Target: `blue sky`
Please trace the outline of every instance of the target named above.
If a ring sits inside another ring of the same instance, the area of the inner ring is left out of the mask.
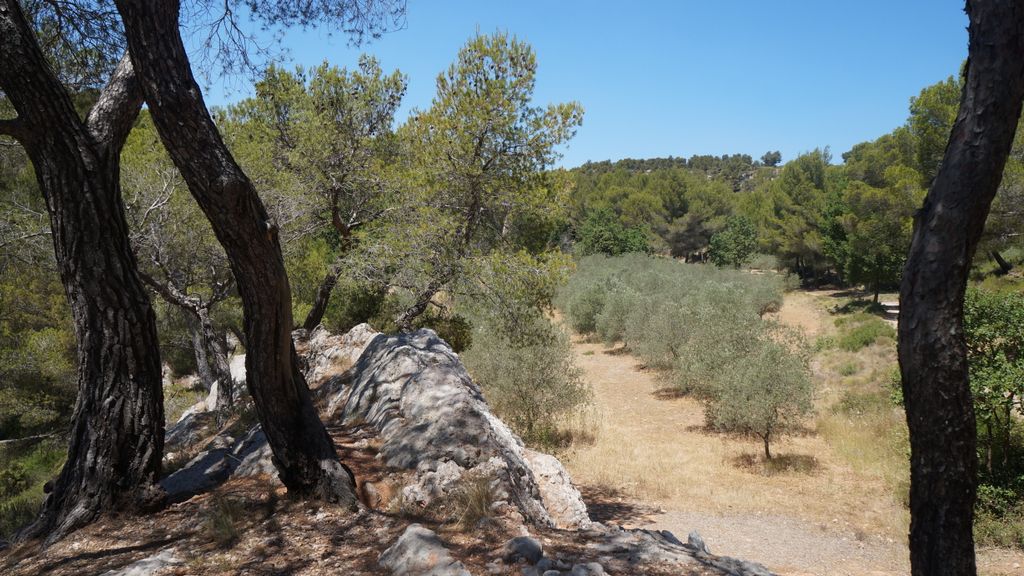
[[[435,77],[451,63],[461,45],[476,32],[507,31],[532,44],[538,55],[537,104],[577,99],[587,109],[583,126],[564,152],[563,165],[570,168],[589,160],[744,153],[757,157],[769,150],[780,149],[785,160],[817,147],[831,146],[835,162],[854,144],[880,136],[906,121],[908,100],[926,86],[956,73],[967,52],[967,19],[960,0],[780,0],[768,3],[754,0],[595,2],[577,1],[409,0],[406,27],[360,48],[349,47],[345,37],[322,29],[289,31],[283,40],[292,64],[317,64],[325,60],[341,66],[353,66],[363,51],[377,56],[385,70],[401,69],[411,81],[401,118],[413,107],[427,108],[433,95]],[[209,105],[223,105],[248,95],[248,80],[218,81],[205,91]]]

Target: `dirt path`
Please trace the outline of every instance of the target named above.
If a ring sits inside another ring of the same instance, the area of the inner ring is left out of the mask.
[[[792,470],[770,476],[749,467],[759,449],[757,443],[703,431],[703,410],[694,400],[665,394],[656,374],[644,368],[625,351],[574,338],[575,359],[595,392],[596,438],[592,445],[579,447],[564,459],[572,475],[583,486],[595,519],[615,524],[667,529],[682,537],[696,529],[714,552],[761,562],[782,575],[893,575],[909,573],[904,537],[908,518],[901,505],[888,497],[879,479],[860,476],[833,455],[830,447],[815,433],[782,441],[776,448],[781,458],[789,458]],[[788,324],[801,327],[812,337],[822,329],[828,317],[815,295],[799,292],[789,295],[777,318]],[[1012,574],[1019,556],[988,558],[978,558],[982,574]]]

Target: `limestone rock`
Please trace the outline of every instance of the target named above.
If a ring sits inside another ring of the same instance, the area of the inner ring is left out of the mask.
[[[525,459],[539,487],[544,506],[557,528],[566,529],[581,529],[589,526],[590,521],[585,504],[579,491],[573,484],[570,476],[558,459],[550,455],[526,449],[524,453]]]
[[[356,364],[338,383],[321,389],[327,416],[347,425],[369,425],[377,430],[381,443],[379,455],[391,467],[421,470],[421,475],[437,467],[431,462],[452,462],[469,471],[490,461],[488,473],[495,474],[508,499],[529,522],[546,526],[554,524],[544,507],[536,480],[525,460],[523,443],[503,422],[491,413],[479,389],[469,376],[458,357],[433,330],[424,329],[410,334],[374,336]],[[428,470],[422,470],[420,464],[426,462]]]
[[[394,544],[381,554],[378,561],[381,566],[389,570],[393,576],[472,576],[462,563],[455,560],[434,532],[418,524],[410,524]]]
[[[308,382],[315,387],[329,377],[342,374],[355,364],[369,343],[380,334],[368,324],[361,323],[342,335],[333,335],[320,325],[309,333],[305,340],[305,371]]]
[[[504,558],[505,562],[510,564],[518,562],[520,559],[524,559],[531,564],[536,564],[543,558],[543,548],[540,542],[533,538],[528,536],[521,536],[510,539],[505,545],[505,551]]]
[[[112,570],[102,573],[102,576],[150,576],[163,570],[184,564],[184,560],[180,557],[174,548],[163,550],[156,554],[135,562],[116,570]]]

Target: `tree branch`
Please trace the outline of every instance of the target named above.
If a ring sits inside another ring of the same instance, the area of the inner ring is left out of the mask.
[[[16,118],[10,119],[0,119],[0,135],[5,136],[9,136],[19,141],[26,136],[26,129],[22,122]]]
[[[88,129],[99,144],[109,153],[119,154],[143,103],[143,94],[129,57],[126,53],[121,59],[95,104],[90,111],[86,122]]]

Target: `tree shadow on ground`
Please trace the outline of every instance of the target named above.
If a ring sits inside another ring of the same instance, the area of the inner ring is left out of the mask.
[[[674,387],[668,386],[655,389],[651,394],[655,399],[662,400],[674,400],[687,397],[689,394]]]
[[[162,549],[182,539],[181,535],[180,537],[162,538],[135,545],[84,552],[79,554],[66,556],[40,566],[40,574],[47,574],[65,566],[78,566],[83,569],[82,573],[87,573],[94,570],[98,574],[108,570],[117,570],[146,557],[152,552]]]
[[[748,453],[744,453],[730,458],[731,464],[736,467],[751,473],[763,476],[773,476],[787,474],[797,474],[812,475],[818,472],[820,468],[820,463],[814,456],[801,454],[778,454],[769,459],[765,459],[763,455]]]
[[[581,493],[591,520],[606,524],[619,525],[633,524],[640,525],[651,522],[654,516],[663,512],[659,508],[634,502],[617,489],[608,487],[587,486],[578,486]]]
[[[629,346],[621,346],[610,348],[603,350],[604,355],[617,356],[625,356],[631,353]]]

